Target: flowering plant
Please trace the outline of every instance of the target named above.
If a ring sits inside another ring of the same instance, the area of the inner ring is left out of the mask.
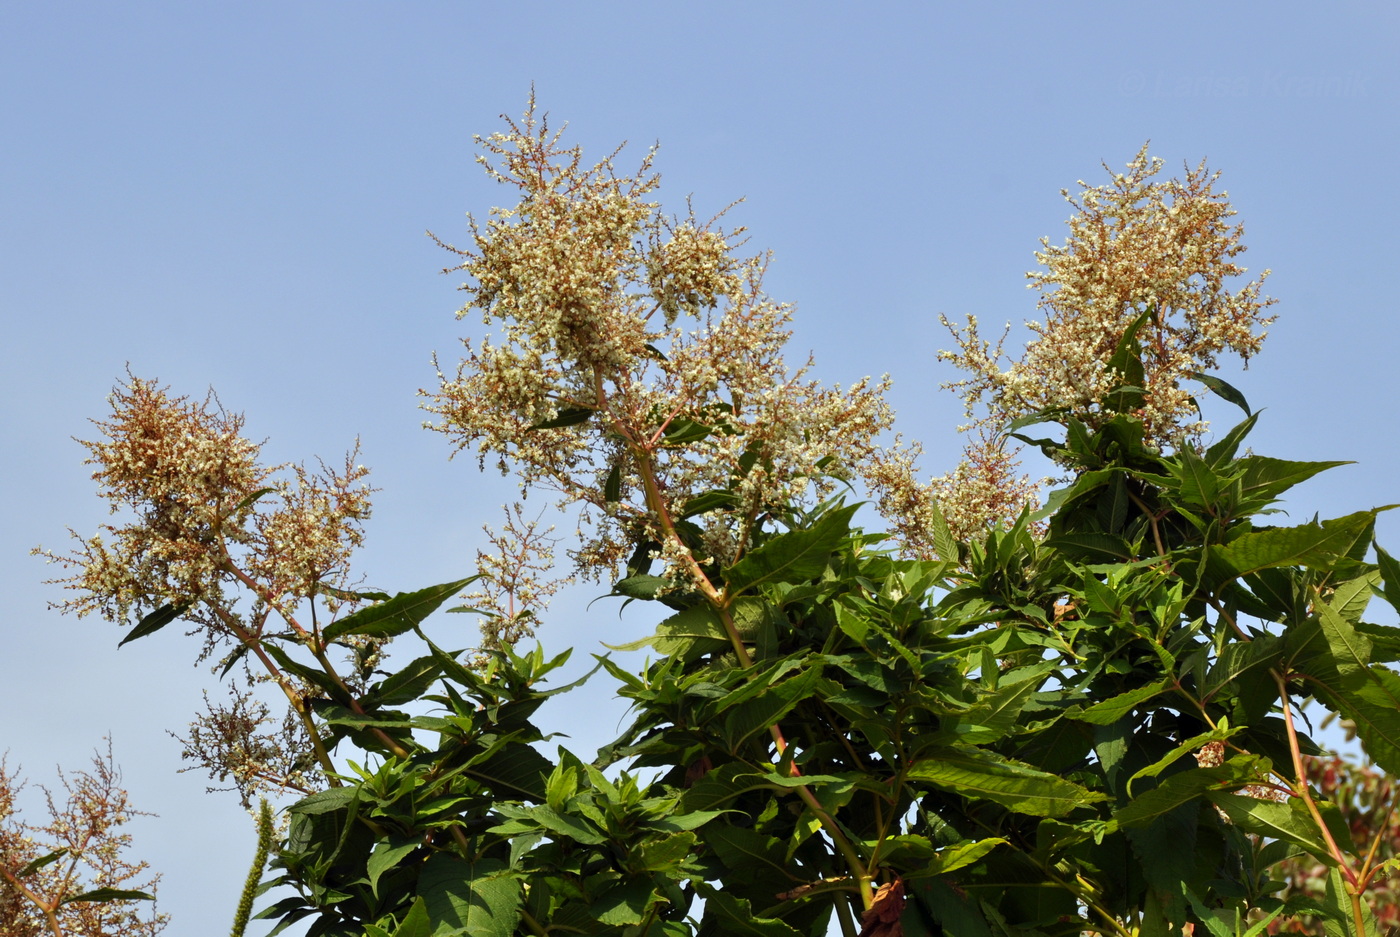
[[[1024,358],[1004,371],[972,323],[958,334],[968,404],[987,403],[980,453],[966,469],[927,484],[915,481],[916,448],[890,439],[883,378],[831,389],[782,361],[791,310],[762,292],[765,258],[735,255],[739,231],[658,212],[650,154],[632,176],[565,146],[532,106],[523,120],[482,141],[487,172],[519,193],[456,249],[468,304],[498,334],[475,340],[425,397],[436,430],[580,519],[570,574],[608,581],[616,598],[657,603],[657,630],[628,646],[657,653],[639,673],[598,658],[634,711],[633,724],[594,757],[544,753],[535,714],[564,658],[519,649],[551,589],[553,536],[514,507],[475,576],[393,596],[356,591],[347,569],[369,498],[352,458],[343,473],[261,468],[236,419],[133,378],[116,396],[103,441],[88,443],[104,493],[136,516],[65,556],[77,612],[100,611],[142,638],[183,616],[225,652],[220,664],[278,684],[290,704],[286,736],[268,742],[268,709],[239,696],[190,734],[189,753],[242,791],[294,791],[267,883],[295,890],[261,913],[333,937],[596,934],[898,935],[1159,935],[1203,927],[1215,937],[1251,935],[1303,915],[1355,936],[1377,932],[1368,897],[1390,869],[1374,843],[1355,839],[1306,769],[1318,750],[1294,719],[1304,695],[1351,721],[1376,765],[1400,772],[1400,630],[1364,620],[1373,595],[1400,609],[1400,567],[1381,550],[1368,560],[1377,509],[1299,526],[1267,527],[1261,519],[1289,488],[1334,465],[1239,454],[1256,420],[1239,392],[1205,371],[1223,351],[1254,354],[1267,321],[1257,281],[1230,293],[1240,235],[1204,167],[1166,184],[1144,152],[1108,188],[1085,188],[1067,245],[1043,250],[1046,319]],[[1033,518],[1030,487],[1007,469],[1005,439],[1041,423],[1059,427],[1035,442],[1069,475]],[[477,650],[446,650],[428,615],[466,588],[487,622]],[[1180,382],[1191,377],[1246,410],[1244,422],[1206,446]],[[1303,853],[1327,872],[1322,894],[1286,893],[1275,866]],[[861,528],[846,486],[871,490],[893,536]],[[387,641],[412,634],[425,650],[409,662],[382,656]]]

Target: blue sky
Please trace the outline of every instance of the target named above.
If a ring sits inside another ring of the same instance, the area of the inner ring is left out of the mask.
[[[450,357],[462,331],[448,258],[423,233],[464,240],[466,211],[482,214],[506,195],[473,166],[472,134],[495,131],[501,112],[519,114],[533,81],[542,106],[594,155],[632,140],[624,166],[659,139],[664,201],[679,211],[690,194],[702,217],[743,196],[730,218],[775,254],[769,292],[798,306],[794,353],[814,353],[820,378],[842,382],[890,371],[902,432],[926,442],[929,473],[952,467],[961,412],[934,357],[947,343],[936,315],[1019,322],[1035,312],[1023,280],[1041,236],[1060,239],[1069,209],[1057,193],[1121,167],[1146,139],[1171,168],[1209,158],[1245,222],[1251,272],[1270,267],[1279,320],[1249,371],[1224,370],[1264,413],[1253,448],[1278,457],[1357,460],[1299,489],[1289,506],[1298,519],[1399,501],[1395,289],[1400,9],[1389,3],[955,4],[710,3],[702,5],[403,3],[56,3],[0,5],[0,300],[5,338],[0,576],[8,603],[0,668],[1,745],[35,782],[51,782],[55,762],[77,768],[108,733],[136,804],[161,816],[136,823],[137,850],[166,874],[161,894],[176,937],[227,926],[252,846],[251,827],[230,795],[205,796],[205,778],[183,773],[175,740],[212,680],[174,629],[116,651],[120,631],[96,619],[67,619],[45,608],[58,595],[30,546],[62,547],[67,526],[89,534],[105,519],[76,444],[126,367],[196,396],[213,386],[274,461],[338,457],[359,437],[380,492],[361,564],[373,585],[403,590],[468,574],[481,525],[512,492],[423,430],[415,390],[432,384],[431,352]],[[551,649],[633,638],[647,629],[582,594],[561,602],[540,637]],[[605,695],[573,699],[558,717],[583,752],[614,732],[618,714]],[[1400,541],[1400,519],[1382,517],[1382,540]]]

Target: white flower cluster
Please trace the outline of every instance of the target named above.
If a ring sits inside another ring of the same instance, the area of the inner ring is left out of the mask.
[[[1148,157],[1145,144],[1123,174],[1113,174],[1111,183],[1092,187],[1082,182],[1079,197],[1063,193],[1077,213],[1068,220],[1069,235],[1064,245],[1051,245],[1046,238],[1036,256],[1044,269],[1028,273],[1029,287],[1040,291],[1044,321],[1027,323],[1036,335],[1020,359],[1001,369],[1001,348],[981,338],[974,317],[961,330],[948,323],[959,349],[939,354],[971,375],[948,386],[962,391],[970,417],[978,403],[986,406],[993,421],[1002,422],[1042,409],[1059,408],[1092,425],[1102,419],[1103,399],[1123,377],[1110,371],[1107,363],[1129,324],[1147,309],[1153,313],[1140,333],[1144,368],[1142,418],[1147,441],[1162,446],[1178,446],[1196,440],[1207,425],[1196,417],[1192,393],[1181,384],[1194,373],[1214,369],[1221,353],[1234,353],[1246,361],[1259,351],[1272,318],[1264,313],[1275,301],[1260,294],[1265,274],[1233,291],[1227,282],[1246,273],[1236,260],[1244,251],[1242,226],[1229,223],[1234,214],[1226,193],[1213,188],[1220,175],[1200,164],[1181,179],[1155,180],[1163,161]]]
[[[864,381],[848,389],[822,387],[782,361],[792,309],[769,299],[761,290],[766,257],[736,258],[732,247],[741,231],[722,231],[693,217],[668,220],[649,199],[659,183],[649,153],[638,172],[620,176],[611,157],[585,168],[579,147],[566,148],[534,113],[533,102],[523,121],[478,142],[499,164],[481,158],[490,174],[521,193],[516,207],[495,210],[484,228],[473,223],[473,248],[458,251],[469,300],[458,316],[477,311],[499,334],[467,345],[455,375],[442,374],[425,407],[440,419],[431,427],[522,480],[523,489],[547,488],[561,495],[561,506],[579,506],[589,531],[573,557],[581,573],[612,574],[638,541],[652,541],[673,578],[693,562],[733,561],[764,512],[830,489],[831,477],[854,476],[875,451],[875,437],[891,424],[882,381]],[[689,517],[700,530],[685,547],[679,529],[692,498],[722,488],[734,496],[725,509]]]
[[[362,482],[368,470],[348,458],[344,472],[313,473],[300,466],[261,466],[258,461],[260,446],[242,437],[243,417],[182,397],[172,397],[154,382],[133,377],[113,392],[111,420],[95,422],[104,438],[85,442],[100,496],[108,500],[111,512],[127,514],[128,523],[104,525],[103,532],[86,539],[73,533],[80,546],[71,554],[34,551],[76,572],[56,581],[79,594],[60,605],[81,616],[95,611],[115,622],[126,624],[165,604],[188,608],[185,617],[205,627],[208,651],[227,638],[229,622],[242,622],[256,633],[268,610],[290,613],[300,601],[325,589],[345,588],[351,551],[362,541],[361,522],[369,515],[371,489]],[[256,613],[247,620],[235,615],[229,587],[235,583],[254,589]],[[290,481],[276,476],[286,469],[293,473]]]
[[[1145,144],[1122,174],[1112,173],[1110,183],[1092,187],[1081,181],[1078,197],[1061,192],[1075,210],[1064,245],[1053,245],[1045,238],[1036,256],[1043,269],[1028,273],[1029,287],[1039,291],[1044,321],[1026,323],[1035,334],[1022,357],[1002,367],[1005,332],[996,344],[983,337],[972,315],[960,329],[941,316],[958,347],[939,354],[970,376],[943,386],[961,392],[975,437],[958,468],[922,487],[913,481],[910,465],[887,467],[883,501],[917,508],[935,498],[956,535],[965,537],[1017,515],[1025,504],[1034,504],[1037,484],[1015,473],[1017,451],[1000,436],[1009,421],[1042,410],[1056,410],[1093,426],[1105,420],[1104,398],[1125,379],[1108,365],[1129,325],[1149,309],[1152,313],[1138,334],[1143,353],[1142,406],[1133,413],[1142,420],[1146,443],[1163,449],[1195,444],[1206,427],[1184,382],[1215,367],[1224,352],[1247,360],[1259,351],[1272,318],[1265,311],[1276,301],[1260,294],[1265,274],[1232,291],[1229,281],[1247,272],[1235,261],[1246,249],[1226,193],[1213,188],[1219,176],[1200,164],[1182,179],[1156,180],[1163,161],[1148,156]],[[916,554],[929,552],[915,524],[896,525]]]

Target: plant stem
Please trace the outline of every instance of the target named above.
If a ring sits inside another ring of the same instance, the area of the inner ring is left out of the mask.
[[[1312,797],[1309,789],[1291,709],[1291,702],[1283,676],[1276,670],[1270,670],[1279,689],[1291,756],[1296,777],[1295,793],[1302,799],[1318,829],[1325,839],[1331,853],[1353,890],[1358,886],[1358,878],[1355,871],[1350,867]],[[1358,936],[1364,932],[1359,930]]]
[[[224,609],[211,605],[210,607],[230,631],[256,655],[287,697],[293,709],[301,720],[328,782],[329,786],[340,786],[340,781],[334,777],[335,767],[320,738],[319,733],[309,713],[304,698],[289,685],[287,678],[267,654],[260,641],[248,632]]]
[[[836,913],[842,932],[843,937],[858,937],[853,913],[846,895],[838,895],[834,902]]]
[[[632,450],[642,480],[647,503],[665,535],[686,559],[694,582],[720,619],[741,666],[746,670],[753,668],[753,661],[732,617],[723,591],[715,587],[681,539],[662,497],[651,451],[635,445]],[[807,785],[803,784],[796,788],[798,795],[814,814],[857,879],[864,908],[869,909],[874,899],[869,871],[833,817],[825,810]],[[780,759],[788,746],[779,724],[769,725],[769,734],[773,739]],[[789,763],[790,777],[800,777],[800,772],[795,763]]]

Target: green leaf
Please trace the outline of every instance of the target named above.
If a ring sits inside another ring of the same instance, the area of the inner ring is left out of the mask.
[[[414,628],[449,598],[479,577],[473,576],[456,581],[437,585],[413,592],[397,594],[391,599],[360,610],[327,626],[323,631],[323,637],[327,640],[350,634],[378,636],[396,636]]]
[[[1274,528],[1246,533],[1225,546],[1210,548],[1211,569],[1224,576],[1233,578],[1271,567],[1301,565],[1330,570],[1340,558],[1348,558],[1363,535],[1368,541],[1378,511],[1389,509],[1392,505],[1323,522],[1285,528]]]
[[[154,896],[141,891],[109,888],[100,888],[64,898],[59,904],[63,905],[80,902],[109,902],[131,900],[154,900]]]
[[[522,810],[522,816],[534,821],[545,830],[557,837],[564,837],[583,844],[595,845],[607,842],[607,837],[582,816],[562,813],[546,805],[540,805]]]
[[[635,599],[649,600],[654,599],[660,590],[671,583],[664,577],[647,574],[638,574],[624,578],[615,583],[613,589],[613,594]]]
[[[640,849],[642,865],[646,870],[666,874],[677,874],[694,853],[697,837],[693,832],[678,832],[658,840],[653,840],[643,843]]]
[[[962,796],[993,801],[1021,813],[1049,817],[1064,816],[1078,807],[1108,799],[1107,795],[1089,790],[1063,778],[984,750],[945,749],[933,757],[919,761],[910,768],[907,775],[911,780],[924,781]]]
[[[678,656],[686,660],[730,647],[731,643],[723,624],[709,604],[699,604],[683,610],[663,620],[658,626],[655,635],[622,645],[604,645],[613,650],[632,651],[651,645],[661,654],[667,656]]]
[[[1114,816],[1121,826],[1128,827],[1146,824],[1211,790],[1236,789],[1267,777],[1269,760],[1250,755],[1237,755],[1217,767],[1190,769],[1171,776],[1154,789],[1143,793],[1115,812]]]
[[[732,491],[724,490],[713,490],[704,493],[687,501],[678,515],[682,518],[687,518],[717,510],[733,507],[737,503],[737,499]]]
[[[580,407],[566,407],[558,410],[553,418],[532,425],[529,429],[534,430],[569,427],[580,424],[590,419],[595,412],[592,408]]]
[[[617,503],[621,497],[621,463],[620,459],[613,462],[604,486],[604,497],[606,503]]]
[[[1154,306],[1137,315],[1119,338],[1114,352],[1106,364],[1108,370],[1115,372],[1120,376],[1119,386],[1113,389],[1119,394],[1113,408],[1119,412],[1125,412],[1142,406],[1142,393],[1141,386],[1144,382],[1145,373],[1141,358],[1142,348],[1137,336],[1142,327],[1157,314]]]
[[[942,875],[979,862],[998,845],[1007,844],[1008,841],[1000,837],[991,837],[983,840],[963,842],[941,849],[932,863],[926,868],[910,873],[912,877],[927,875]]]
[[[1126,561],[1134,559],[1131,545],[1122,537],[1107,533],[1094,531],[1084,531],[1059,534],[1046,539],[1045,546],[1050,549],[1061,551],[1066,554],[1067,558],[1095,563],[1109,561]]]
[[[357,791],[350,787],[336,787],[312,794],[298,801],[288,808],[288,813],[297,814],[317,815],[345,809],[356,799]]]
[[[1290,488],[1326,470],[1352,463],[1345,461],[1290,461],[1254,455],[1239,460],[1236,464],[1241,471],[1240,480],[1241,492],[1262,507]]]
[[[522,892],[519,881],[509,875],[503,861],[488,859],[466,861],[447,853],[439,852],[430,857],[420,874],[418,888],[430,920],[439,928],[444,924],[461,929],[472,937],[512,937],[519,922]]]
[[[1187,375],[1203,384],[1221,398],[1241,408],[1247,416],[1251,416],[1252,412],[1244,396],[1239,390],[1220,378],[1200,371],[1194,371]]]
[[[1227,719],[1222,717],[1217,727],[1189,738],[1173,748],[1169,753],[1150,765],[1134,773],[1128,780],[1128,789],[1131,793],[1132,782],[1142,777],[1155,777],[1183,757],[1198,750],[1210,742],[1223,741],[1242,731],[1242,727],[1229,727]]]
[[[1110,725],[1131,712],[1141,704],[1167,691],[1170,686],[1170,681],[1165,679],[1136,688],[1106,700],[1101,701],[1085,708],[1081,711],[1067,713],[1071,718],[1097,725]]]
[[[1178,455],[1176,460],[1181,482],[1180,496],[1185,504],[1209,508],[1214,505],[1219,496],[1221,481],[1209,464],[1189,446],[1183,446]]]
[[[920,877],[908,880],[907,893],[915,898],[918,904],[939,928],[935,933],[949,937],[994,937],[977,902],[960,889],[939,877]]]
[[[158,631],[185,613],[195,603],[188,602],[179,604],[167,603],[143,617],[139,623],[119,642],[119,647],[125,644]]]
[[[364,706],[371,707],[400,705],[422,697],[442,673],[442,664],[435,656],[431,655],[416,659],[402,669],[373,686],[361,701]]]
[[[1380,665],[1373,665],[1347,676],[1341,675],[1324,660],[1297,663],[1297,668],[1314,677],[1308,688],[1327,706],[1354,723],[1367,754],[1382,770],[1392,775],[1400,774],[1400,676]]]
[[[776,684],[761,693],[728,708],[723,725],[723,737],[731,752],[735,752],[752,736],[767,729],[779,721],[799,703],[812,694],[820,679],[821,666],[813,666],[803,671],[800,675]]]
[[[1376,543],[1375,548],[1378,568],[1384,583],[1380,593],[1396,611],[1400,613],[1400,564]]]
[[[941,720],[939,734],[941,741],[978,745],[990,744],[1013,732],[1017,726],[1017,720],[1026,704],[1038,691],[1046,678],[1043,670],[1021,680],[1001,684],[967,710]]]
[[[1331,650],[1334,666],[1344,678],[1352,674],[1367,672],[1371,661],[1371,642],[1355,630],[1351,623],[1325,602],[1318,602],[1315,606],[1321,628]]]
[[[1209,671],[1202,687],[1202,696],[1208,700],[1223,688],[1229,687],[1246,674],[1275,666],[1283,655],[1283,641],[1276,635],[1263,634],[1250,641],[1235,641],[1228,644],[1221,650],[1214,665]]]
[[[248,507],[266,495],[277,490],[275,487],[265,487],[255,491],[244,498],[236,505],[233,513],[237,513]]]
[[[409,911],[393,933],[393,937],[431,937],[433,930],[433,923],[429,916],[426,904],[422,896],[418,896],[414,901]]]
[[[735,897],[723,890],[696,882],[697,889],[706,901],[706,916],[714,915],[723,923],[715,932],[727,935],[747,935],[751,937],[801,937],[800,932],[778,919],[759,917],[752,909],[749,901]]]
[[[959,545],[957,540],[953,535],[935,498],[929,500],[929,524],[932,529],[933,543],[935,550],[939,559],[956,561],[959,557]]]
[[[653,885],[647,877],[618,884],[607,890],[593,902],[591,909],[598,922],[611,928],[642,923],[654,892]]]
[[[376,845],[366,864],[366,869],[371,890],[378,896],[378,881],[384,873],[396,867],[401,860],[422,845],[421,841],[411,838],[402,841],[398,836],[392,839],[381,841]],[[399,840],[396,844],[393,840]]]
[[[725,824],[711,824],[702,831],[705,842],[726,869],[749,880],[755,880],[767,876],[788,876],[790,866],[783,841],[750,828]]]
[[[315,589],[316,594],[322,594],[346,601],[384,601],[392,597],[384,592],[369,590],[365,591],[347,590],[323,582],[316,584]]]
[[[816,578],[825,570],[831,554],[849,534],[850,519],[860,505],[853,505],[828,512],[809,528],[794,530],[776,537],[746,555],[725,571],[726,593],[731,597],[765,583],[801,583]]]
[[[679,417],[670,421],[663,434],[664,444],[670,446],[679,446],[703,440],[716,431],[716,427],[684,417]]]
[[[509,742],[483,761],[475,761],[465,769],[465,773],[486,785],[496,798],[518,799],[522,797],[534,800],[543,799],[546,779],[554,766],[551,762],[532,747],[522,742]]]
[[[1204,453],[1205,460],[1217,468],[1221,468],[1227,463],[1234,459],[1240,444],[1253,429],[1257,422],[1258,414],[1252,414],[1245,420],[1235,426],[1222,438],[1211,445]]]
[[[1244,832],[1274,840],[1281,840],[1300,846],[1319,861],[1333,866],[1335,862],[1315,823],[1300,804],[1282,803],[1224,791],[1207,791],[1205,796],[1228,817],[1231,822]]]
[[[58,860],[68,853],[68,848],[63,848],[39,857],[29,862],[16,873],[16,878],[22,878],[30,876],[35,872]]]

